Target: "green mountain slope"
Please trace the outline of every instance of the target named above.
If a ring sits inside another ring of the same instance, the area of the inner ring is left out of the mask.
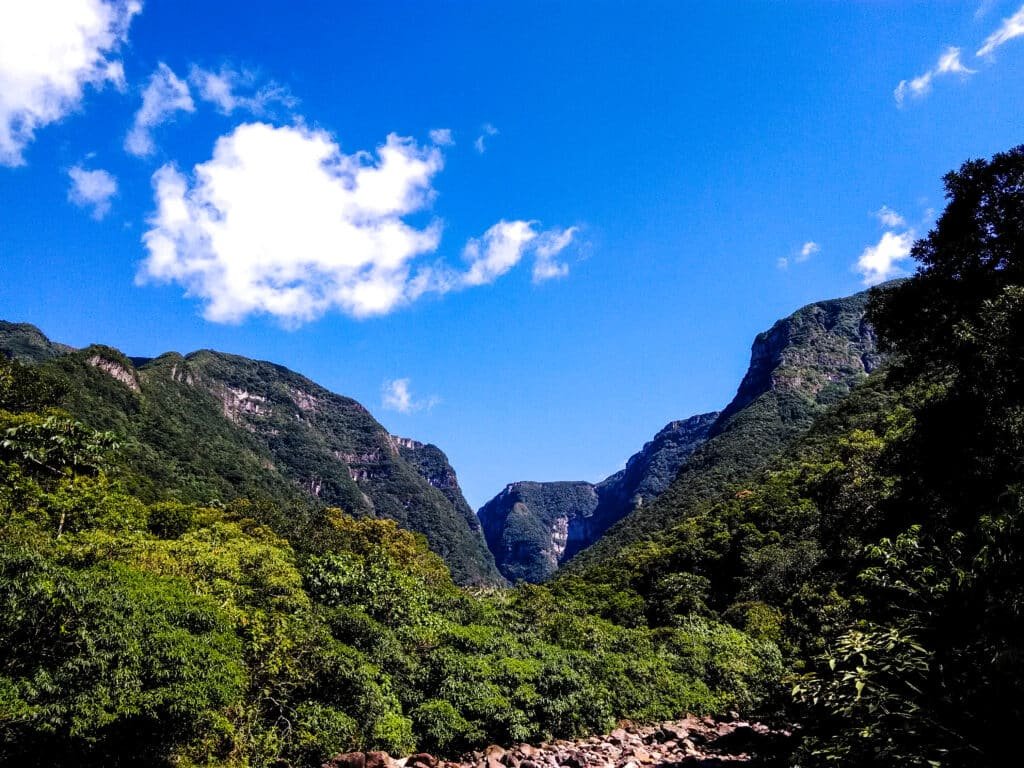
[[[734,398],[711,426],[707,440],[685,460],[672,484],[651,504],[642,505],[614,525],[606,534],[572,560],[569,570],[575,573],[616,558],[626,546],[658,534],[687,515],[692,506],[710,498],[765,465],[782,450],[788,441],[808,430],[815,417],[847,395],[854,386],[876,367],[880,359],[873,330],[864,318],[869,292],[862,292],[849,297],[813,303],[774,324],[771,329],[758,335],[752,346],[750,366]]]
[[[5,324],[0,352],[34,364],[62,390],[61,405],[93,428],[112,431],[126,440],[122,454],[132,491],[147,501],[170,497],[199,503],[226,502],[243,497],[274,506],[278,528],[301,527],[312,510],[335,505],[355,515],[393,519],[403,527],[424,534],[433,550],[442,556],[461,583],[492,583],[500,580],[477,523],[450,472],[450,482],[432,485],[426,461],[410,461],[400,439],[393,438],[360,403],[331,392],[282,366],[206,350],[183,356],[172,352],[153,359],[129,359],[115,349],[97,346],[75,351],[52,344],[33,326]],[[434,447],[429,452],[434,465],[447,467],[447,459]]]

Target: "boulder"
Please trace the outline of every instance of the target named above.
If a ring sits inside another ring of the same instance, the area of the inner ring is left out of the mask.
[[[406,768],[437,768],[438,764],[437,758],[427,753],[418,753],[407,757]]]
[[[335,755],[323,764],[322,768],[365,768],[366,762],[364,753],[360,752],[351,752],[349,753],[343,753]]]
[[[373,751],[365,753],[365,768],[398,768],[398,764],[387,752],[381,751]]]

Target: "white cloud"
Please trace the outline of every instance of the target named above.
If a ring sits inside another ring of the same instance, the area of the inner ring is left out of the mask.
[[[254,73],[246,71],[238,71],[223,66],[218,73],[193,66],[190,71],[189,82],[197,88],[199,96],[202,100],[214,104],[222,114],[229,115],[237,110],[243,110],[257,116],[266,115],[275,102],[287,108],[295,107],[297,101],[286,88],[272,81],[258,86],[258,79]]]
[[[911,230],[900,233],[886,230],[877,244],[864,249],[856,264],[856,268],[862,275],[864,285],[875,285],[902,273],[901,263],[909,258],[915,235]]]
[[[464,246],[463,257],[468,264],[467,271],[454,279],[449,278],[445,284],[450,287],[471,286],[490,284],[516,266],[527,254],[532,253],[534,257],[533,281],[537,283],[553,278],[567,276],[569,269],[568,265],[557,261],[557,257],[572,241],[577,231],[576,227],[538,231],[534,222],[520,220],[510,221],[501,220],[487,230],[481,238],[473,238]]]
[[[481,127],[482,133],[474,142],[474,147],[479,154],[483,154],[486,150],[486,139],[496,135],[500,132],[490,123],[486,123]]]
[[[451,146],[455,144],[453,133],[451,129],[445,128],[441,129],[434,129],[429,132],[429,135],[431,142],[439,146]]]
[[[76,165],[69,170],[69,175],[71,179],[71,186],[68,193],[68,198],[71,202],[80,207],[92,207],[92,217],[100,221],[109,212],[111,205],[111,199],[117,194],[118,186],[114,176],[102,169],[88,170]]]
[[[422,410],[429,410],[440,403],[440,398],[433,396],[420,400],[414,398],[410,390],[411,381],[408,377],[394,380],[386,380],[382,387],[382,408],[406,414]]]
[[[564,251],[572,242],[578,231],[578,227],[570,227],[563,230],[552,230],[540,234],[534,242],[535,259],[532,274],[533,283],[538,283],[551,279],[565,277],[569,272],[569,265],[557,260],[558,255]]]
[[[955,74],[966,75],[975,74],[977,70],[972,70],[966,67],[962,62],[960,58],[961,49],[957,47],[949,47],[940,57],[934,70],[936,74]]]
[[[1001,26],[985,40],[981,48],[977,51],[976,56],[981,57],[988,56],[1005,43],[1020,36],[1024,35],[1024,5],[1018,11],[1011,16],[1004,19]]]
[[[820,251],[820,247],[815,241],[807,241],[801,247],[792,257],[788,256],[779,257],[776,262],[777,269],[787,269],[791,263],[801,263],[805,262]]]
[[[138,273],[137,282],[176,282],[204,303],[204,316],[214,322],[239,322],[253,314],[268,314],[293,327],[335,309],[357,318],[386,314],[429,293],[442,294],[492,282],[532,253],[535,282],[568,273],[568,267],[556,259],[574,240],[576,228],[540,230],[536,222],[502,220],[466,244],[463,255],[468,264],[460,270],[442,261],[424,265],[422,259],[438,252],[443,224],[438,218],[415,227],[405,219],[413,214],[422,217],[434,199],[433,178],[444,167],[440,149],[391,134],[375,153],[344,154],[329,134],[303,126],[277,127],[258,122],[242,124],[216,142],[211,160],[196,165],[190,178],[169,163],[152,174],[156,207],[143,238],[148,254]]]
[[[809,241],[804,243],[800,250],[800,251],[796,258],[797,263],[806,261],[819,252],[820,252],[820,247],[815,241]]]
[[[874,213],[884,227],[891,228],[900,228],[906,226],[906,221],[903,216],[886,205],[883,205],[879,210]]]
[[[979,21],[985,17],[993,9],[996,4],[997,0],[981,0],[981,1],[976,9],[973,17],[975,21]]]
[[[152,136],[152,129],[167,121],[178,111],[193,112],[195,108],[188,84],[179,78],[175,74],[165,63],[161,62],[151,76],[142,96],[142,104],[135,116],[133,125],[125,139],[124,146],[129,153],[138,157],[145,157],[154,153],[155,147]]]
[[[514,267],[521,259],[525,252],[526,246],[538,236],[531,222],[523,221],[506,221],[502,220],[487,230],[482,238],[470,240],[465,247],[463,257],[469,264],[469,269],[463,279],[464,284],[472,286],[491,283]]]
[[[306,128],[243,124],[217,141],[211,160],[196,166],[191,181],[169,164],[158,170],[153,176],[157,209],[143,238],[150,254],[140,269],[139,280],[174,281],[186,286],[188,294],[205,300],[204,316],[217,322],[239,322],[252,313],[268,313],[291,325],[314,319],[334,307],[358,318],[383,314],[410,300],[410,265],[416,257],[436,251],[442,230],[438,221],[417,230],[402,218],[427,207],[434,195],[430,182],[444,164],[438,148],[421,149],[412,140],[390,135],[375,157],[365,152],[345,155],[327,133]]]
[[[894,91],[894,97],[898,105],[902,106],[908,96],[918,98],[922,97],[929,92],[936,77],[947,75],[959,75],[962,79],[977,72],[967,68],[962,62],[960,58],[961,49],[957,47],[949,47],[940,56],[935,66],[926,72],[910,80],[904,80],[900,82]]]
[[[101,87],[108,82],[123,88],[124,76],[121,62],[111,57],[125,40],[132,17],[141,11],[141,2],[130,0],[11,0],[0,3],[0,165],[15,166],[24,164],[23,152],[39,128],[58,121],[80,107],[86,85]]]

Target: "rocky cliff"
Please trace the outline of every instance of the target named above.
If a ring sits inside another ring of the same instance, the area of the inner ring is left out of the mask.
[[[704,440],[717,415],[713,412],[670,423],[628,461],[624,469],[597,484],[581,481],[559,482],[520,482],[511,484],[478,511],[488,545],[502,574],[510,580],[542,581],[547,578],[564,562],[599,538],[607,529],[634,508],[652,500],[668,486],[686,457]]]

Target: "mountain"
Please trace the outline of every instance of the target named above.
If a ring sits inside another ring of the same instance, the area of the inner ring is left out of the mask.
[[[749,366],[734,398],[721,413],[703,414],[669,424],[627,462],[625,469],[595,485],[584,482],[512,483],[478,511],[486,539],[500,571],[510,580],[543,581],[579,553],[597,544],[580,562],[612,556],[624,545],[658,531],[676,517],[675,508],[690,499],[705,498],[719,488],[775,456],[788,440],[807,429],[816,415],[848,394],[853,386],[880,363],[874,332],[864,318],[868,293],[863,292],[847,298],[818,302],[804,307],[754,338]],[[668,502],[650,504],[667,492]]]
[[[560,565],[593,542],[634,507],[650,501],[664,491],[685,459],[704,439],[717,414],[711,413],[671,422],[626,463],[626,467],[597,484],[581,481],[512,483],[482,507],[478,513],[487,543],[501,572],[507,579],[540,582],[550,577]]]
[[[707,432],[707,438],[683,463],[673,481],[654,503],[641,505],[609,529],[596,543],[573,559],[570,571],[578,573],[590,567],[613,562],[622,549],[670,528],[705,500],[716,498],[725,489],[754,473],[780,454],[789,441],[808,431],[815,418],[846,397],[850,391],[881,363],[874,330],[865,318],[869,294],[868,290],[849,297],[812,303],[779,321],[756,337],[751,348],[750,364],[736,394]]]
[[[338,506],[354,515],[393,519],[404,528],[424,534],[431,548],[445,559],[460,583],[499,583],[500,579],[477,520],[462,495],[454,472],[440,448],[393,436],[357,401],[335,394],[283,366],[208,350],[182,355],[171,352],[155,358],[128,358],[116,349],[95,345],[78,351],[52,342],[31,325],[4,323],[0,325],[0,353],[34,365],[61,392],[60,405],[92,428],[112,431],[123,439],[122,460],[129,489],[147,501],[170,497],[204,503],[247,498],[272,509],[264,514],[276,519],[276,526],[296,532],[317,509]]]

